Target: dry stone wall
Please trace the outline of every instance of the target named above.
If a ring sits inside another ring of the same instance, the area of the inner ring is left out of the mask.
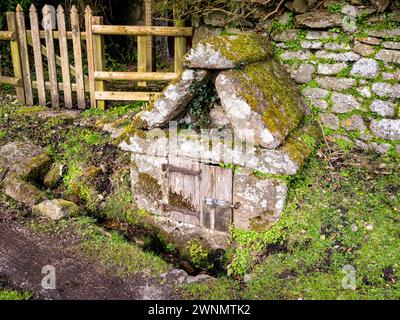
[[[195,40],[217,33],[253,32],[268,34],[275,45],[275,55],[301,88],[302,94],[308,101],[315,115],[323,125],[326,134],[336,141],[346,141],[360,148],[381,153],[396,153],[400,151],[400,5],[395,3],[383,13],[378,11],[386,8],[376,3],[364,6],[362,1],[326,1],[316,9],[305,8],[309,1],[295,1],[287,6],[292,10],[273,20],[262,20],[252,28],[244,29],[235,29],[229,26],[216,26],[211,19],[196,31]]]

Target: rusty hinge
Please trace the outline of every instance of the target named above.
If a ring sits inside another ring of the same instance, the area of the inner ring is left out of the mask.
[[[216,207],[227,208],[238,209],[241,205],[241,203],[237,202],[235,204],[231,204],[226,201],[217,199],[209,198],[205,198],[204,200],[205,204],[211,207],[216,208]]]
[[[163,172],[175,172],[180,173],[185,175],[200,176],[201,174],[201,170],[199,170],[197,171],[179,167],[173,165],[167,164],[162,164],[161,168]]]
[[[184,215],[188,215],[198,217],[199,215],[199,213],[186,209],[175,207],[165,203],[164,202],[161,206],[161,210],[164,212],[170,212],[172,211],[184,214]]]

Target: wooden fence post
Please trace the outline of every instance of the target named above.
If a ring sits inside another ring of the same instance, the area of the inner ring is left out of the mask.
[[[138,72],[151,72],[152,68],[152,36],[138,36],[137,44],[138,48]],[[152,15],[151,0],[144,0],[144,26],[152,26]],[[143,81],[138,82],[138,86],[142,87],[146,87],[147,83]]]
[[[88,5],[85,10],[85,20],[86,36],[87,56],[88,64],[89,80],[90,102],[91,108],[95,108],[96,106],[95,88],[94,75],[95,70],[94,59],[93,45],[92,22],[92,10]]]
[[[59,42],[61,62],[62,76],[63,81],[64,103],[67,108],[72,108],[72,98],[71,83],[71,79],[69,69],[69,55],[68,51],[67,38],[65,18],[64,10],[60,4],[57,9],[57,23],[59,35]]]
[[[186,52],[186,38],[184,37],[175,37],[174,46],[174,53],[175,73],[179,74],[183,72],[183,58]],[[183,27],[185,26],[185,22],[178,16],[178,12],[174,8],[174,22],[176,27]]]
[[[37,87],[39,100],[39,104],[45,106],[46,104],[46,99],[45,82],[44,78],[42,57],[41,50],[40,34],[39,27],[38,16],[36,7],[32,4],[30,8],[30,18],[31,30],[32,44],[34,53],[35,69],[36,73]]]
[[[153,70],[153,40],[152,36],[148,36],[146,43],[147,41],[146,50],[147,50],[146,57],[146,66],[147,64],[146,71],[148,72],[152,72]],[[145,0],[145,25],[148,26],[152,26],[152,0]]]
[[[16,14],[13,12],[7,12],[6,14],[7,20],[8,30],[15,33],[17,37],[16,39],[10,41],[11,56],[12,60],[13,66],[14,77],[19,79],[20,85],[16,87],[16,91],[17,99],[21,104],[25,104],[25,96],[23,82],[22,72],[22,68],[20,58],[20,51],[18,39],[18,32],[16,25]]]
[[[99,35],[93,35],[93,47],[94,63],[95,71],[105,71],[105,53],[104,40],[103,36]],[[105,81],[99,80],[95,82],[95,88],[96,92],[99,91],[106,91],[106,85]],[[103,17],[93,17],[92,20],[93,25],[103,25]],[[97,103],[97,108],[104,110],[106,106],[106,102],[103,100],[99,100]]]
[[[48,68],[49,75],[50,87],[51,102],[53,107],[59,107],[59,97],[58,84],[56,64],[53,34],[51,23],[51,12],[49,6],[45,5],[42,10],[45,35],[46,48],[47,52]]]
[[[86,102],[85,99],[85,94],[84,79],[82,59],[81,32],[80,34],[79,19],[78,12],[74,4],[71,8],[70,16],[71,22],[72,36],[74,57],[75,71],[76,69],[75,76],[77,95],[78,109],[85,109]]]
[[[18,31],[18,35],[20,51],[20,55],[22,70],[23,79],[25,94],[25,103],[29,106],[33,105],[33,100],[32,85],[30,69],[28,51],[27,39],[26,34],[25,19],[22,7],[18,4],[16,11],[16,19]]]

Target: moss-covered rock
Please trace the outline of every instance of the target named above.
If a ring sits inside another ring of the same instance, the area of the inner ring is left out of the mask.
[[[195,46],[191,50],[185,57],[185,65],[191,68],[214,69],[222,70],[223,69],[231,69],[241,65],[244,65],[264,60],[272,55],[272,46],[266,36],[253,34],[243,34],[239,35],[223,35],[210,38],[201,41]]]
[[[36,205],[32,208],[33,212],[34,212],[47,217],[53,220],[59,220],[68,217],[77,215],[81,212],[81,208],[72,202],[61,199],[56,199],[54,200],[46,200]]]
[[[282,144],[290,132],[299,126],[308,109],[307,104],[300,94],[294,82],[290,77],[275,60],[271,60],[248,65],[242,70],[232,70],[221,72],[216,79],[216,87],[223,107],[235,131],[236,137],[240,140],[250,142],[254,135],[254,145],[272,149]]]
[[[47,188],[51,188],[55,186],[59,181],[61,179],[63,172],[64,165],[59,163],[54,163],[50,169],[46,174],[43,180],[44,184]]]

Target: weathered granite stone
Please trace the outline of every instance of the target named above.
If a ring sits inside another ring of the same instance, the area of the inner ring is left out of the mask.
[[[325,75],[336,75],[346,68],[347,66],[347,64],[343,62],[344,63],[328,64],[323,64],[323,63],[318,65],[318,74]]]
[[[308,144],[311,140],[317,142],[321,134],[320,127],[314,123],[294,132],[281,147],[273,150],[256,147],[250,144],[243,146],[241,141],[233,141],[233,131],[221,132],[211,130],[208,135],[200,135],[182,130],[175,139],[167,139],[166,134],[159,131],[155,133],[149,133],[152,137],[151,139],[136,135],[130,136],[130,143],[123,142],[119,145],[123,150],[133,153],[132,159],[140,171],[151,175],[158,181],[162,180],[161,164],[166,163],[168,154],[203,162],[216,164],[227,163],[245,167],[269,174],[282,175],[295,175],[314,148]],[[144,191],[139,187],[135,192],[139,195]],[[132,176],[132,181],[138,181],[138,176]],[[150,202],[143,205],[150,206]],[[158,134],[160,138],[154,138]]]
[[[185,65],[190,68],[213,69],[231,69],[243,64],[247,64],[264,60],[271,56],[273,49],[271,44],[266,36],[253,34],[243,34],[241,35],[218,36],[202,41],[192,48],[185,57]]]
[[[356,41],[353,48],[353,51],[358,54],[359,54],[364,57],[370,56],[375,53],[375,50],[373,46]]]
[[[311,87],[308,87],[304,88],[302,93],[305,97],[309,98],[318,99],[326,98],[328,96],[329,92],[329,91],[324,89]]]
[[[287,29],[285,30],[278,30],[271,33],[271,39],[275,41],[288,41],[295,40],[299,37],[298,36],[299,31],[296,29]]]
[[[378,52],[375,57],[376,57],[376,59],[389,63],[395,63],[400,64],[400,51],[384,49]]]
[[[295,73],[294,78],[295,81],[302,84],[310,82],[312,80],[313,74],[315,71],[315,66],[311,64],[302,64]]]
[[[311,104],[321,110],[326,110],[328,107],[328,102],[324,100],[320,99],[311,99]]]
[[[337,53],[333,52],[329,52],[322,50],[323,51],[319,51],[316,53],[316,57],[320,59],[331,59],[340,62],[356,61],[361,57],[358,54],[350,51],[348,52],[343,52]]]
[[[392,85],[388,83],[380,82],[376,82],[378,83],[373,83],[372,87],[372,91],[376,94],[381,97],[396,98],[400,98],[400,84]]]
[[[233,224],[237,227],[245,229],[258,231],[265,230],[268,225],[277,221],[279,218],[285,204],[287,193],[287,186],[285,181],[280,179],[260,179],[252,175],[238,173],[234,177],[234,187],[233,191],[234,197],[233,203],[239,202],[243,204],[235,211]]]
[[[361,58],[361,59],[355,62],[352,68],[351,73],[352,76],[359,76],[363,78],[371,79],[376,77],[380,70],[379,65],[376,60],[372,59],[365,58]]]
[[[386,47],[384,48],[389,49],[400,50],[400,42],[390,41],[386,41],[382,43],[383,47]]]
[[[303,40],[300,42],[300,46],[304,49],[312,49],[316,50],[317,49],[321,49],[323,45],[323,43],[319,41],[311,41]]]
[[[395,114],[395,104],[392,103],[388,101],[378,100],[380,99],[376,99],[371,103],[370,108],[370,110],[377,113],[382,116],[387,117],[393,117]]]
[[[285,138],[299,123],[305,114],[307,108],[307,104],[301,96],[295,84],[289,76],[275,60],[270,60],[265,62],[252,64],[247,66],[242,70],[232,70],[221,72],[217,77],[215,83],[217,91],[228,118],[235,131],[238,139],[246,141],[250,129],[254,134],[254,141],[255,145],[270,148],[275,148],[281,144]]]
[[[75,204],[75,203],[61,199],[56,199],[54,200],[46,200],[32,207],[32,211],[36,213],[47,217],[53,220],[58,220],[69,217],[76,216],[82,211],[80,207]]]
[[[42,200],[46,199],[46,195],[30,182],[42,179],[44,175],[47,171],[50,165],[51,161],[45,150],[29,142],[16,141],[7,144],[0,148],[0,173],[3,175],[1,179],[5,179],[5,194],[6,194],[17,201],[25,204],[31,206]]]
[[[366,86],[362,87],[356,89],[359,94],[363,97],[368,98],[370,98],[372,95],[370,88]]]
[[[44,149],[30,142],[16,141],[15,142],[11,142],[5,145],[0,148],[0,171],[9,173],[15,173],[25,179],[31,179],[42,178],[50,166],[51,160]]]
[[[359,109],[360,108],[360,104],[356,99],[356,98],[349,94],[333,93],[332,98],[333,105],[332,108],[333,112],[338,113],[346,113],[351,111],[355,109]]]
[[[371,45],[376,46],[381,44],[382,42],[382,40],[378,38],[370,37],[357,37],[353,40],[360,42]]]
[[[337,130],[339,127],[339,119],[336,115],[332,114],[324,113],[320,115],[320,120],[323,125],[330,129]]]
[[[56,185],[59,180],[61,179],[63,172],[64,165],[59,163],[54,163],[56,164],[53,164],[49,171],[46,174],[43,181],[45,186],[49,188],[51,188]]]
[[[372,4],[377,8],[379,12],[384,12],[389,5],[390,4],[390,0],[371,0]]]
[[[309,40],[316,40],[331,39],[335,39],[340,35],[337,33],[333,33],[325,31],[309,31],[306,36],[306,39]]]
[[[329,89],[339,91],[349,89],[355,86],[356,84],[356,80],[352,78],[341,78],[331,77],[325,76],[327,77],[317,77],[316,80],[317,82],[321,87],[325,89]]]
[[[332,51],[350,50],[351,49],[349,45],[347,44],[337,43],[329,42],[324,45],[324,49]]]
[[[209,13],[203,19],[205,24],[210,26],[217,27],[224,27],[228,24],[229,18],[230,17],[226,14],[222,12],[217,11],[213,11]]]
[[[285,6],[291,11],[297,13],[303,13],[307,12],[309,8],[306,0],[294,0],[294,1],[287,3],[285,3]]]
[[[340,14],[332,13],[325,11],[319,11],[315,12],[309,12],[295,16],[295,21],[297,25],[304,26],[311,28],[319,29],[341,26],[342,21],[342,17]]]
[[[362,132],[366,130],[366,126],[363,117],[360,115],[352,115],[352,116],[344,120],[343,120],[342,124],[345,129],[351,131],[358,131]]]
[[[178,81],[167,86],[161,97],[153,103],[145,110],[137,115],[134,120],[135,126],[139,128],[153,128],[166,125],[168,122],[177,117],[184,111],[186,106],[195,95],[195,91],[191,88],[195,85],[200,85],[208,80],[210,73],[206,70],[195,70],[189,69],[184,71]]]
[[[368,35],[374,37],[383,38],[387,38],[396,37],[400,36],[400,28],[396,28],[398,29],[384,30],[372,30],[368,31]]]
[[[307,60],[311,57],[311,53],[308,51],[285,51],[284,53],[280,55],[280,58],[283,60],[289,60],[296,59],[303,60]]]
[[[370,130],[371,130],[373,134],[379,138],[381,138],[389,140],[400,140],[400,119],[387,119],[377,120],[373,119],[370,124]]]
[[[391,145],[386,143],[380,143],[372,142],[371,144],[370,142],[370,147],[374,149],[377,153],[382,154],[382,155],[387,154],[391,147]]]
[[[32,206],[46,199],[47,197],[45,193],[40,190],[35,186],[25,180],[14,172],[10,173],[5,181],[5,194],[17,201],[24,204],[28,206]]]

